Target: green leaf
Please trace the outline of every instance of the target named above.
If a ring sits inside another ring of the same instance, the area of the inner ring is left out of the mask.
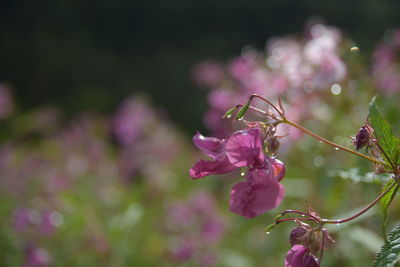
[[[393,163],[396,167],[399,163],[400,147],[400,141],[393,133],[391,125],[384,119],[376,104],[376,95],[371,101],[369,107],[369,121],[374,130],[374,133],[377,139],[379,144],[384,152],[385,152],[383,156],[388,163]]]
[[[243,105],[239,111],[236,116],[236,119],[239,120],[243,119],[244,116],[248,109],[250,105],[250,101],[249,101],[244,105]]]
[[[397,262],[399,253],[400,253],[400,225],[397,226],[392,230],[388,237],[387,241],[385,241],[374,261],[374,267],[392,267]]]
[[[396,185],[380,200],[380,204],[383,217],[382,222],[382,232],[384,237],[386,238],[386,230],[388,215],[388,209],[396,194],[399,188],[399,185]],[[389,188],[396,181],[392,180],[386,184],[382,190],[382,192],[383,192]]]
[[[237,107],[236,106],[231,108],[223,115],[222,119],[223,118],[231,118],[233,114]]]

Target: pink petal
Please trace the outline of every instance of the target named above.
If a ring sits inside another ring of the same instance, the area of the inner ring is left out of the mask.
[[[214,159],[224,153],[226,140],[224,139],[220,139],[212,137],[206,137],[197,132],[193,139],[194,144],[201,150],[209,156]]]
[[[284,177],[286,173],[286,169],[284,164],[280,160],[274,159],[273,160],[272,167],[273,167],[275,179],[278,181],[281,181]]]
[[[195,164],[190,170],[190,176],[193,178],[201,178],[205,176],[217,174],[223,174],[228,173],[236,169],[236,167],[231,164],[226,157],[225,158],[218,160],[211,161],[207,161],[201,160],[195,163]]]
[[[249,129],[235,132],[228,140],[226,144],[226,151],[228,158],[231,163],[237,167],[249,166],[250,167],[265,163],[264,162],[264,155],[262,147],[261,132],[259,128],[251,128]]]
[[[280,183],[273,179],[269,179],[262,184],[254,184],[247,182],[242,182],[237,184],[233,187],[231,191],[230,206],[230,210],[235,213],[248,218],[252,218],[259,215],[264,213],[274,208],[279,205],[283,198],[285,192],[284,187]]]
[[[247,180],[249,183],[256,184],[262,184],[267,183],[271,180],[275,180],[275,176],[273,166],[271,165],[271,161],[266,159],[262,167],[263,168],[249,168],[249,170],[247,176]]]
[[[288,252],[285,259],[285,267],[306,267],[306,266],[303,261],[305,255],[309,250],[308,248],[302,245],[294,245]]]
[[[308,254],[309,250],[308,248],[302,245],[294,245],[288,252],[285,259],[285,267],[318,267],[320,266],[317,260],[310,254]]]

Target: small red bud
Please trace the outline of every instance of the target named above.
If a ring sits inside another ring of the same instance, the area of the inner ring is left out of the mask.
[[[371,134],[372,136],[373,129],[368,125],[364,125],[359,129],[357,134],[353,142],[353,143],[356,147],[356,150],[358,150],[367,145],[372,137]]]

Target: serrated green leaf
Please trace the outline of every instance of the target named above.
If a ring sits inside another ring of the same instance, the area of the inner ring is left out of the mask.
[[[388,209],[395,196],[398,191],[399,187],[399,185],[395,185],[380,201],[381,211],[383,216],[382,221],[382,232],[386,240],[386,230],[388,215]],[[392,180],[386,184],[382,190],[383,193],[385,191],[396,181]]]
[[[400,252],[400,225],[397,225],[391,232],[388,237],[387,241],[385,241],[374,261],[374,267],[392,267],[397,262],[398,256]]]
[[[236,116],[236,119],[239,120],[243,119],[244,116],[248,109],[250,105],[250,101],[249,101],[244,105],[243,105],[239,111]]]
[[[369,107],[369,121],[374,130],[374,134],[378,140],[379,144],[386,155],[383,155],[385,159],[388,163],[392,162],[393,164],[397,166],[399,162],[400,150],[400,139],[396,137],[393,133],[391,125],[384,119],[376,104],[376,96],[371,101]]]
[[[231,108],[223,115],[222,119],[223,118],[231,118],[233,114],[237,107],[236,106]]]

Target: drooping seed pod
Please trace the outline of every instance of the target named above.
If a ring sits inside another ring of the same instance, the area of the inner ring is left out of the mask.
[[[366,146],[369,144],[372,137],[373,129],[368,125],[364,125],[359,129],[355,138],[352,143],[356,146],[356,150],[358,150],[365,146]]]

